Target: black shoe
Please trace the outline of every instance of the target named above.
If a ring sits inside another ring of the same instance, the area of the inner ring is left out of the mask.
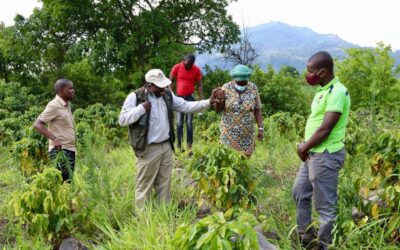
[[[305,233],[299,234],[299,239],[302,246],[306,249],[313,249],[318,246],[318,236],[317,231],[314,227],[310,227]]]

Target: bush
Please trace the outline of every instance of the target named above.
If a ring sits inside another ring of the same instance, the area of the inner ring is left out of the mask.
[[[195,189],[195,195],[199,200],[200,205],[203,201],[204,197],[213,205],[220,209],[226,210],[233,207],[241,207],[245,208],[256,203],[256,188],[258,181],[260,171],[256,168],[249,165],[245,155],[225,145],[214,143],[210,143],[205,147],[195,147],[193,153],[193,158],[188,165],[188,169],[192,177],[198,184]]]
[[[354,184],[356,192],[361,196],[359,202],[358,206],[365,215],[364,220],[358,225],[361,226],[371,219],[371,223],[379,224],[384,232],[383,236],[386,241],[391,242],[397,242],[400,237],[400,218],[398,212],[400,209],[400,164],[400,130],[394,130],[382,134],[372,143],[368,147],[367,153],[372,156],[370,161],[371,167],[371,175],[365,175],[360,177],[355,180]]]
[[[305,118],[297,113],[292,114],[287,112],[278,112],[265,119],[264,122],[266,129],[266,133],[269,138],[271,138],[277,135],[283,135],[291,140],[297,141],[304,136]]]
[[[15,214],[19,219],[21,223],[25,223],[28,227],[28,232],[32,235],[40,234],[55,245],[58,245],[61,239],[67,236],[73,227],[73,220],[71,207],[73,207],[72,200],[69,194],[70,192],[70,185],[63,183],[60,171],[54,168],[46,168],[42,173],[34,176],[31,183],[27,185],[22,193],[16,193],[13,203]]]
[[[229,214],[233,211],[228,211],[224,214],[219,212],[204,218],[192,225],[181,225],[176,232],[172,243],[175,250],[176,249],[188,250],[195,249],[230,249],[245,250],[259,249],[257,234],[250,222],[256,220],[251,214],[245,213],[233,220]],[[249,221],[249,217],[254,219]]]
[[[265,72],[256,66],[251,76],[250,80],[256,84],[261,98],[263,113],[270,115],[279,112],[283,112],[298,113],[302,115],[305,115],[309,113],[309,102],[310,104],[309,95],[306,94],[304,90],[303,80],[297,77],[293,77],[283,72],[276,75],[272,70]]]

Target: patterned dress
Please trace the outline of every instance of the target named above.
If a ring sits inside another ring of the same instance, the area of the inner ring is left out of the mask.
[[[221,125],[221,143],[228,145],[237,150],[242,151],[247,155],[251,155],[255,146],[255,133],[254,126],[255,118],[254,109],[261,109],[261,102],[257,87],[254,83],[248,82],[247,88],[244,92],[240,93],[234,88],[235,82],[230,82],[223,85],[222,89],[225,91],[225,107],[222,113]]]

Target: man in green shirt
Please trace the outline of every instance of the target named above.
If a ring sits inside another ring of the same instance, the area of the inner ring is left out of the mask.
[[[313,100],[311,107],[311,113],[307,121],[305,132],[305,142],[299,144],[297,151],[298,155],[303,162],[298,173],[293,189],[293,195],[296,202],[298,231],[301,240],[303,245],[307,245],[316,239],[316,233],[311,225],[312,219],[312,200],[313,198],[315,208],[319,215],[320,228],[318,232],[318,247],[321,249],[327,249],[328,245],[332,242],[332,232],[334,220],[336,216],[337,196],[338,179],[339,171],[343,165],[345,157],[344,141],[346,126],[350,109],[350,97],[346,88],[334,75],[333,64],[333,60],[331,56],[328,52],[323,51],[315,54],[307,61],[307,68],[306,79],[309,84],[313,86],[319,85],[319,88]]]

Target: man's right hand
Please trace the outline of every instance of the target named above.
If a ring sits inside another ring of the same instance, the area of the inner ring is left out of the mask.
[[[147,112],[150,111],[151,107],[151,102],[147,101],[148,102],[143,102],[142,105]]]

